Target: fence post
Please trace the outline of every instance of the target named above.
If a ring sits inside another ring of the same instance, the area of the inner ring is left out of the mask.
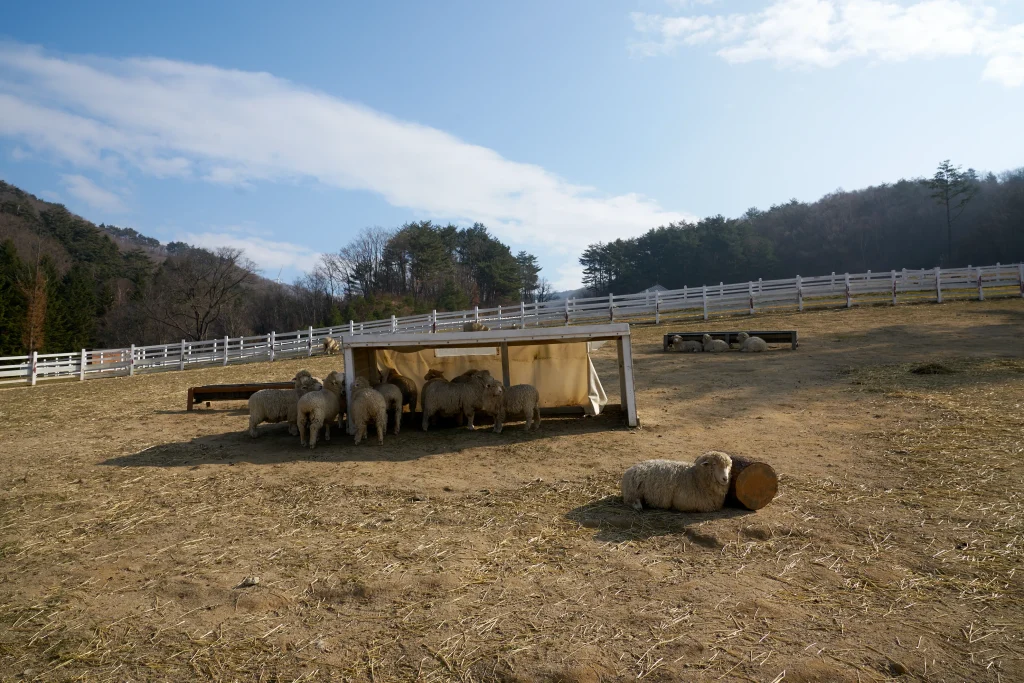
[[[759,281],[758,294],[762,294],[763,292],[763,282],[762,278],[759,278]]]
[[[611,322],[614,322],[614,303],[613,294],[609,292],[609,318]]]
[[[502,322],[502,308],[500,304],[499,304],[497,308],[497,317],[498,315],[497,328],[501,330]]]
[[[979,267],[976,272],[977,276],[978,301],[984,301],[983,282],[983,278],[982,269]]]
[[[364,324],[362,323],[360,323],[359,329],[359,333],[362,334],[364,333]]]
[[[396,316],[392,313],[391,320],[391,332],[393,333],[397,333],[397,320]]]
[[[754,297],[753,290],[752,281],[748,281],[748,289],[749,311],[749,315],[754,315],[755,311],[754,302]]]
[[[350,319],[349,324],[349,334],[352,335],[354,334],[354,321]]]
[[[1024,262],[1018,264],[1018,280],[1021,297],[1024,298]]]
[[[799,312],[803,312],[802,278],[798,274],[796,277],[796,289],[798,308]]]
[[[229,337],[225,335],[224,342],[223,365],[224,366],[228,365],[229,351]]]
[[[685,284],[683,290],[684,299],[684,302],[688,300],[688,288]]]
[[[179,357],[179,370],[185,370],[186,344],[185,339],[181,340],[181,345]]]
[[[845,287],[846,307],[851,309],[852,305],[851,288],[850,282],[849,273],[845,273],[844,277],[845,283]]]
[[[719,290],[719,295],[720,297],[724,296],[724,282],[720,281]]]
[[[479,321],[479,306],[474,306],[474,320]]]
[[[895,270],[891,270],[891,278],[892,300],[892,304],[894,307],[897,303],[897,285],[896,274]]]
[[[935,284],[936,290],[936,299],[937,303],[942,303],[941,274],[941,269],[937,265],[934,269]]]
[[[708,319],[707,288],[707,285],[702,285],[702,291],[703,313],[703,319],[706,320]]]
[[[129,366],[128,368],[130,377],[134,374],[135,356],[135,346],[133,343],[130,347],[130,353]]]
[[[83,347],[80,354],[79,377],[80,382],[85,380],[86,369],[87,353]]]
[[[570,302],[569,298],[566,298],[565,303],[564,320],[565,318],[565,326],[569,326],[570,316]]]
[[[835,273],[834,270],[831,274],[830,285],[830,293],[834,292],[835,280]]]
[[[276,333],[273,331],[271,331],[268,336],[269,352],[269,358],[271,362],[275,359]]]
[[[655,295],[655,319],[656,325],[660,325],[660,292],[656,290]]]
[[[38,353],[39,352],[33,350],[31,354],[30,367],[30,386],[35,386],[37,382]]]
[[[521,301],[520,304],[520,325],[523,330],[526,326],[525,306],[525,302]]]

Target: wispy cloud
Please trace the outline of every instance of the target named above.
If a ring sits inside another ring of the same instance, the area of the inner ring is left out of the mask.
[[[125,213],[127,209],[119,195],[97,185],[89,179],[81,175],[61,175],[62,183],[70,195],[84,202],[93,208],[106,213]]]
[[[219,247],[231,247],[243,249],[246,256],[254,261],[262,270],[264,276],[274,279],[282,269],[289,272],[310,270],[321,254],[307,247],[284,241],[275,241],[238,231],[228,227],[220,231],[203,232],[199,233],[188,232],[178,234],[176,239],[192,245],[212,249]]]
[[[766,59],[782,66],[829,68],[856,58],[895,63],[915,58],[974,56],[986,59],[982,77],[1011,88],[1024,85],[1024,24],[1001,23],[996,7],[979,0],[920,0],[909,4],[883,0],[774,0],[762,12],[687,16],[667,16],[638,13],[632,15],[635,30],[642,37],[631,46],[637,53],[649,56],[673,51],[680,46],[715,45],[718,55],[732,64]]]
[[[371,109],[262,73],[246,72],[161,59],[106,59],[54,56],[31,46],[0,44],[0,70],[7,73],[0,81],[0,133],[80,167],[104,169],[111,164],[154,176],[176,176],[229,184],[312,179],[330,187],[375,192],[394,205],[446,220],[484,222],[506,241],[537,248],[560,247],[576,252],[590,242],[637,234],[655,226],[689,217],[637,194],[606,195],[563,179],[539,166],[509,160],[490,149],[469,143],[440,130],[397,119]]]

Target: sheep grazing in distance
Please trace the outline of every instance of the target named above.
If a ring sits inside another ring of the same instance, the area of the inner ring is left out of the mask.
[[[381,383],[373,387],[384,399],[389,413],[393,411],[395,420],[394,431],[395,436],[399,434],[403,409],[403,395],[402,391],[398,386],[388,383]]]
[[[396,386],[402,391],[402,403],[399,408],[399,413],[402,413],[402,406],[409,405],[411,411],[415,411],[417,407],[418,395],[418,390],[415,382],[399,373],[393,368],[385,366],[381,372],[381,383],[391,384]]]
[[[469,371],[460,376],[461,380],[448,382],[440,378],[433,378],[424,386],[422,396],[423,408],[422,412],[423,418],[422,426],[424,431],[428,431],[430,419],[436,415],[454,415],[464,417],[468,422],[467,428],[471,430],[475,429],[473,422],[475,411],[484,410],[484,392],[487,387],[497,384],[487,371]]]
[[[323,427],[325,434],[325,440],[330,441],[330,424],[339,418],[342,408],[341,392],[344,386],[344,374],[333,371],[323,380],[323,389],[305,394],[299,399],[297,409],[297,420],[301,446],[307,445],[307,427],[308,429],[308,444],[311,449],[316,447],[319,431]]]
[[[644,505],[653,508],[671,509],[683,512],[707,512],[722,509],[728,490],[733,459],[727,454],[717,451],[710,451],[699,456],[693,464],[666,460],[651,460],[639,463],[627,469],[622,478],[621,487],[624,504],[641,511]]]
[[[372,419],[375,423],[379,445],[383,445],[387,421],[388,407],[386,399],[378,391],[371,387],[365,378],[360,377],[355,380],[351,411],[351,417],[355,427],[355,445],[359,443],[366,435],[368,422]]]
[[[249,415],[249,434],[253,439],[258,437],[257,426],[263,422],[273,423],[288,422],[291,436],[298,434],[297,421],[297,403],[303,394],[322,389],[322,382],[305,370],[301,370],[293,379],[293,389],[264,389],[256,392],[248,399]]]
[[[670,339],[669,348],[679,352],[690,353],[703,351],[703,346],[701,342],[693,341],[685,341],[678,335],[673,335]]]
[[[534,386],[527,384],[514,385],[506,389],[501,383],[493,382],[487,385],[484,392],[484,410],[494,416],[495,424],[493,429],[494,433],[501,433],[505,419],[509,416],[523,415],[525,419],[525,431],[534,428],[539,430],[541,421],[539,405],[539,393]]]
[[[475,321],[466,322],[463,327],[463,332],[470,332],[489,331],[490,328],[486,325],[474,320]]]
[[[740,344],[740,352],[762,352],[768,350],[768,345],[761,337],[752,337],[746,332],[740,332],[737,337]]]
[[[713,339],[710,334],[703,334],[703,351],[716,353],[719,352],[728,351],[730,347],[729,343],[723,340]]]
[[[340,351],[340,343],[335,339],[331,337],[325,337],[322,343],[324,353],[328,355],[334,355]]]

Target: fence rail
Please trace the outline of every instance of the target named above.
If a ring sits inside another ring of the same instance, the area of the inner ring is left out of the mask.
[[[564,325],[610,321],[660,321],[714,315],[752,315],[759,311],[794,309],[801,311],[807,306],[853,306],[858,300],[870,302],[931,299],[941,303],[950,292],[983,300],[987,289],[1015,287],[1014,294],[1024,297],[1024,263],[994,266],[837,274],[787,279],[713,285],[672,290],[563,300],[417,315],[336,326],[262,335],[133,347],[125,349],[83,350],[69,353],[0,357],[0,384],[27,383],[34,386],[40,381],[56,379],[89,379],[152,372],[310,356],[323,353],[323,338],[340,334],[365,334],[460,331],[465,323],[474,319],[495,328]]]

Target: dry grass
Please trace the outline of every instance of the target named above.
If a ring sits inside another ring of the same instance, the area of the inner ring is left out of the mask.
[[[249,442],[241,410],[180,411],[187,384],[253,379],[252,367],[224,369],[0,392],[4,426],[0,500],[0,678],[50,680],[485,681],[713,680],[780,681],[1024,680],[1024,592],[1020,586],[1024,348],[1012,347],[1024,306],[1011,302],[949,305],[945,325],[977,345],[929,346],[939,320],[925,307],[767,316],[758,325],[801,330],[801,350],[705,357],[660,353],[661,327],[635,331],[642,430],[629,430],[598,420],[548,420],[536,438],[513,428],[500,435],[445,431],[389,437],[385,448],[336,442],[310,456],[280,430]],[[765,456],[783,476],[780,496],[763,511],[689,515],[633,512],[617,500],[617,481],[624,465],[642,458],[695,453],[713,444]],[[914,374],[923,363],[939,363],[953,374]],[[303,362],[274,365],[276,374],[293,373]],[[1007,327],[1001,338],[988,325]]]

